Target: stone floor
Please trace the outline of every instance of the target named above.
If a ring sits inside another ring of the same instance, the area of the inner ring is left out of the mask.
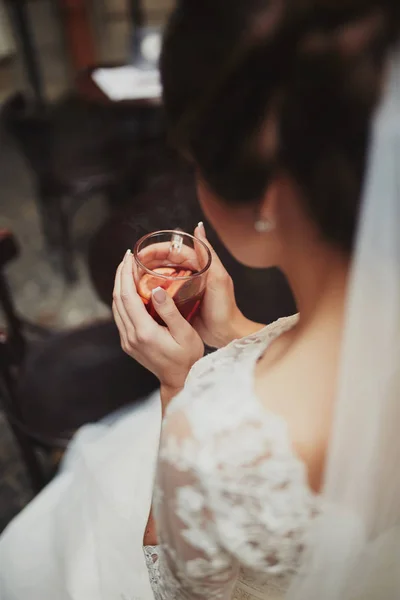
[[[85,244],[92,233],[102,221],[105,213],[102,198],[94,197],[86,203],[78,214],[75,223],[74,238],[78,251],[78,262],[80,277],[78,284],[70,287],[64,282],[60,274],[56,273],[51,266],[47,256],[40,230],[37,209],[33,192],[31,175],[22,158],[6,135],[0,133],[0,212],[1,226],[13,230],[21,246],[21,256],[9,269],[9,279],[16,299],[17,307],[24,316],[36,322],[56,327],[67,327],[81,324],[89,319],[95,319],[105,313],[102,305],[98,304],[87,277],[84,258]]]

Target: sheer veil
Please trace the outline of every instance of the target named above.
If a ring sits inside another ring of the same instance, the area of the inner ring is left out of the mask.
[[[392,600],[400,598],[400,208],[400,53],[398,49],[392,57],[388,70],[384,96],[373,123],[362,207],[350,282],[337,403],[324,483],[324,509],[321,516],[316,519],[307,559],[299,576],[295,578],[288,595],[289,600],[328,600],[367,599]]]

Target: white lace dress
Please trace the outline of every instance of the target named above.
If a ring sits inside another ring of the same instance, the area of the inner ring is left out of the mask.
[[[171,404],[164,422],[154,500],[154,506],[161,546],[144,548],[155,600],[203,599],[244,600],[282,598],[301,563],[311,520],[318,514],[320,501],[308,486],[305,466],[293,452],[284,419],[264,409],[254,391],[254,366],[272,340],[295,324],[297,316],[282,320],[205,358],[195,365],[182,392]]]

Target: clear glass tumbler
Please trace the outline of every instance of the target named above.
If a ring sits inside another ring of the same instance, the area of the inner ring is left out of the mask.
[[[208,271],[212,260],[210,251],[204,243],[193,236],[180,230],[164,230],[148,234],[138,241],[134,249],[134,258],[136,263],[135,280],[138,292],[150,315],[160,324],[164,324],[154,309],[152,301],[152,290],[158,287],[163,288],[173,299],[179,311],[188,322],[192,322],[199,310],[204,295]]]

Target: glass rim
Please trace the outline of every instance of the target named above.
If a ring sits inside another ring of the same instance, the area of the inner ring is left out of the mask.
[[[212,259],[211,251],[205,243],[189,233],[176,229],[172,230],[169,229],[165,230],[161,230],[149,233],[141,237],[135,244],[133,252],[134,258],[139,267],[148,273],[162,279],[189,280],[200,276],[207,272],[211,265]],[[206,250],[208,258],[207,263],[200,271],[193,273],[189,276],[175,277],[168,275],[161,274],[145,266],[138,257],[138,248],[144,241],[154,236],[154,237],[161,234],[170,234],[179,234],[190,238],[201,245]]]

